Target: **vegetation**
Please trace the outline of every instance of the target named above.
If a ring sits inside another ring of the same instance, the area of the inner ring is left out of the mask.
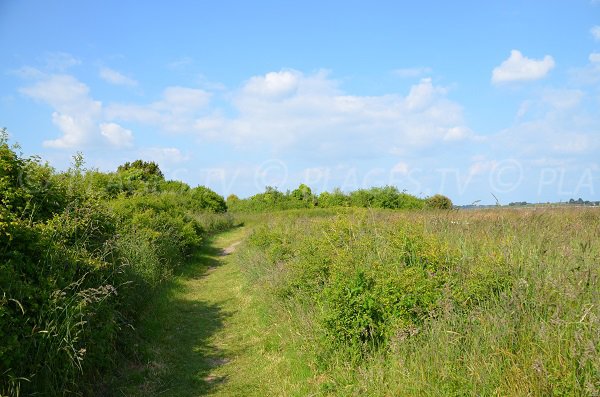
[[[232,218],[223,212],[224,200],[203,186],[193,189],[182,183],[167,182],[155,164],[137,161],[109,174],[83,170],[83,156],[76,155],[73,168],[63,173],[57,173],[34,157],[26,158],[17,153],[18,147],[10,147],[4,130],[0,139],[0,336],[0,395],[56,395],[82,392],[101,374],[113,367],[117,351],[126,352],[141,309],[156,287],[169,278],[174,271],[210,233],[233,226]]]
[[[389,186],[344,193],[338,189],[316,195],[306,184],[284,193],[272,187],[245,200],[231,194],[226,200],[209,189],[166,180],[157,164],[140,160],[124,164],[111,174],[84,168],[83,156],[76,154],[72,168],[60,174],[35,157],[26,158],[10,145],[3,130],[0,143],[0,395],[191,395],[210,393],[231,396],[297,395],[504,396],[598,396],[600,387],[600,212],[592,206],[534,207],[460,211],[442,194],[421,199]],[[213,236],[234,226],[231,213],[246,227]]]
[[[227,205],[232,212],[261,212],[277,210],[320,208],[355,207],[368,208],[395,209],[418,209],[429,208],[452,209],[451,199],[439,194],[426,199],[419,198],[405,192],[401,192],[394,186],[376,187],[353,191],[347,194],[338,189],[331,192],[323,192],[316,197],[308,186],[301,184],[298,188],[290,192],[283,193],[272,187],[267,187],[264,193],[257,194],[246,199],[239,199],[235,194],[228,197]]]
[[[263,218],[237,255],[257,301],[270,313],[263,322],[264,341],[282,355],[264,363],[265,374],[287,362],[284,378],[264,380],[270,395],[346,395],[459,396],[469,395],[538,396],[596,396],[600,390],[600,269],[597,264],[600,257],[600,213],[593,209],[495,210],[456,212],[388,212],[358,210],[307,218],[307,212],[281,213],[274,221]]]

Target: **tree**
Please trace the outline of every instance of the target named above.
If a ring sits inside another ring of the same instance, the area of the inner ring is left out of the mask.
[[[445,196],[440,194],[436,194],[436,195],[430,197],[426,199],[426,206],[427,208],[438,209],[450,209],[454,206],[452,202],[449,198]]]
[[[123,173],[130,172],[132,179],[140,179],[146,181],[157,178],[164,181],[164,176],[157,163],[155,162],[148,162],[138,159],[131,163],[127,162],[124,164],[119,166],[117,170],[118,173]]]
[[[203,210],[207,210],[211,212],[218,213],[222,213],[227,211],[227,206],[223,197],[219,195],[210,189],[204,186],[198,186],[192,190],[192,197],[194,201],[196,207]]]
[[[304,184],[300,184],[299,187],[291,192],[291,195],[294,199],[305,202],[306,204],[310,206],[314,205],[315,201],[315,198],[310,187]]]

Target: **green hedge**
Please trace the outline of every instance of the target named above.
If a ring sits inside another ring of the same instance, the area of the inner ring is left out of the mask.
[[[134,327],[137,314],[157,285],[170,276],[175,268],[199,245],[207,234],[234,226],[232,217],[223,213],[224,199],[205,187],[192,189],[180,182],[164,181],[158,168],[148,167],[142,172],[135,168],[149,163],[135,163],[113,174],[83,170],[82,156],[76,156],[75,167],[64,173],[56,173],[37,158],[25,158],[9,145],[4,131],[0,138],[0,347],[0,395],[62,395],[83,393],[104,373],[112,368],[115,355]]]

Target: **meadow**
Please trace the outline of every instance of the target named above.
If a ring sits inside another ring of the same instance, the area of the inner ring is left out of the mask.
[[[348,208],[331,213],[285,212],[253,217],[257,225],[238,255],[239,263],[263,307],[267,351],[284,352],[263,366],[268,395],[527,396],[597,396],[600,391],[600,216],[598,209],[498,209],[474,211],[413,211],[405,212]]]
[[[598,396],[600,392],[600,209],[539,207],[456,210],[445,196],[418,198],[392,187],[314,194],[306,185],[284,193],[272,188],[245,200],[231,195],[226,200],[208,188],[165,179],[157,164],[140,160],[124,164],[112,173],[85,168],[84,159],[77,154],[69,171],[57,172],[36,157],[24,157],[2,132],[0,146],[0,396],[48,395],[170,395],[309,396]]]

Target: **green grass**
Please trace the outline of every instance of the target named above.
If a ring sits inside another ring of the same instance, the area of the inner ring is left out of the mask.
[[[243,241],[249,231],[245,228],[238,228],[212,237],[188,263],[180,268],[180,273],[164,286],[148,305],[139,327],[140,338],[132,350],[137,352],[137,356],[125,361],[115,379],[99,393],[128,396],[160,395],[165,396],[191,396],[210,395],[233,396],[257,396],[274,395],[268,391],[278,388],[286,388],[285,384],[292,378],[287,358],[297,356],[293,351],[280,352],[283,335],[267,312],[264,303],[256,299],[261,293],[243,277],[235,251],[223,256],[223,249]]]
[[[600,392],[600,213],[597,209],[572,209],[515,211],[501,210],[458,212],[422,212],[358,211],[323,217],[281,216],[256,232],[239,256],[247,278],[259,287],[261,301],[268,307],[272,326],[287,333],[276,340],[277,348],[290,370],[288,375],[273,380],[269,395],[384,396],[597,396]],[[346,336],[374,326],[383,330],[376,344],[367,339],[362,346]],[[430,295],[431,301],[419,304],[418,295]],[[354,284],[358,273],[371,282]],[[414,273],[415,264],[424,268],[425,273]],[[418,274],[420,279],[410,278],[408,274]]]
[[[293,211],[247,217],[245,226],[212,238],[149,305],[140,328],[139,356],[122,369],[123,374],[110,391],[115,395],[225,396],[596,396],[600,387],[600,212],[593,209],[563,209],[536,211],[405,212],[353,210],[313,212]],[[384,314],[378,325],[383,330],[376,344],[368,339],[358,343],[345,337],[346,328],[365,323],[343,322],[350,317],[339,292],[352,291],[348,298],[359,316],[370,316],[374,306]],[[353,274],[363,274],[372,284],[355,289]],[[232,255],[220,256],[222,249],[242,240]],[[412,300],[413,292],[429,294],[431,301]],[[342,322],[331,328],[331,316],[341,314]],[[412,268],[421,266],[426,272],[414,273]]]

